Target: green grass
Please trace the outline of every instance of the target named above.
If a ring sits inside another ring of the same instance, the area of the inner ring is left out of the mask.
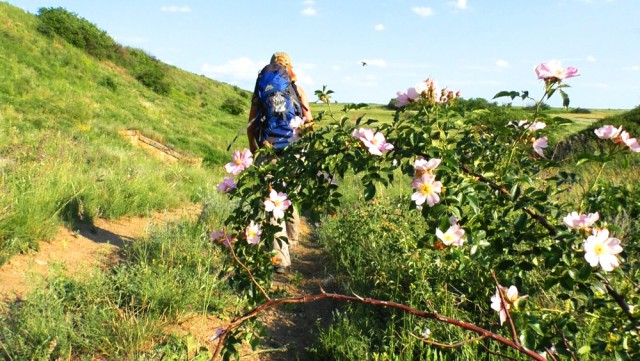
[[[15,252],[37,247],[37,241],[51,239],[58,224],[92,220],[96,216],[108,218],[145,214],[200,200],[203,192],[221,179],[221,166],[231,157],[226,148],[237,132],[244,132],[247,114],[231,115],[220,109],[228,99],[236,99],[249,106],[249,92],[168,66],[166,75],[171,84],[168,95],[158,95],[138,82],[127,70],[109,61],[99,61],[60,39],[45,37],[36,30],[37,18],[5,3],[0,3],[0,68],[4,69],[0,76],[0,196],[0,264]],[[190,165],[165,163],[141,149],[134,147],[118,133],[125,129],[138,129],[145,135],[187,156],[203,158],[204,168],[197,168]],[[246,137],[240,137],[234,147],[246,146]]]

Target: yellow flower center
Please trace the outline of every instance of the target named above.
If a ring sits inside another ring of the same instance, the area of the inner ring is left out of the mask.
[[[430,194],[434,192],[432,190],[433,188],[431,184],[422,183],[420,186],[420,192],[424,194]]]
[[[604,254],[604,248],[602,244],[596,244],[594,248],[594,253],[598,256],[600,256]]]
[[[235,161],[236,165],[241,165],[242,161],[241,158],[237,158]]]

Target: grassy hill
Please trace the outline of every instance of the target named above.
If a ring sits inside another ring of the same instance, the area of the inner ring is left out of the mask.
[[[39,17],[5,3],[0,4],[0,114],[0,263],[12,253],[36,246],[35,241],[48,238],[55,233],[57,224],[100,217],[117,217],[127,214],[143,214],[152,210],[168,208],[187,201],[198,201],[211,186],[219,166],[229,160],[225,149],[229,142],[246,125],[246,115],[240,111],[248,108],[250,94],[243,90],[163,64],[138,50],[119,47],[114,49],[132,59],[143,59],[159,68],[169,88],[160,93],[143,84],[135,73],[117,61],[97,58],[57,36],[48,36],[39,31]],[[186,164],[164,162],[131,145],[118,131],[134,129],[184,155],[202,158],[204,166],[199,168]],[[230,104],[234,106],[231,112],[222,110]],[[236,146],[240,147],[245,140],[241,136]]]

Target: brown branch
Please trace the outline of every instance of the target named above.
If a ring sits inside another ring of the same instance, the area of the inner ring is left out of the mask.
[[[475,333],[485,338],[491,339],[515,350],[535,360],[545,361],[545,358],[533,351],[529,350],[509,339],[473,324],[450,318],[439,314],[419,310],[399,303],[355,296],[327,293],[321,289],[321,293],[313,295],[273,299],[268,300],[259,306],[240,316],[235,319],[226,326],[221,336],[212,360],[219,356],[223,344],[227,334],[247,320],[255,317],[259,314],[268,310],[284,304],[290,304],[309,303],[324,299],[328,299],[346,302],[355,302],[380,307],[392,308],[416,316],[441,322],[459,327]]]
[[[463,166],[460,166],[460,169],[465,173],[474,177],[478,180],[486,184],[491,188],[498,191],[501,194],[508,197],[512,197],[511,196],[510,192],[503,187],[499,185],[493,181],[482,175],[474,172],[470,170]],[[547,230],[551,236],[555,236],[557,232],[556,228],[548,222],[546,218],[536,213],[536,212],[525,207],[523,207],[522,210]]]
[[[520,345],[518,338],[518,334],[514,324],[508,308],[508,305],[504,297],[501,287],[493,270],[491,270],[491,275],[493,279],[496,286],[497,292],[500,298],[502,308],[503,306],[511,329],[513,340],[515,344]]]
[[[239,260],[233,249],[232,241],[229,241],[229,248],[232,255],[235,261],[246,271],[250,278],[252,282],[259,290],[264,297],[268,300],[270,300],[270,298],[267,293],[255,279],[252,273],[249,269],[244,263]]]
[[[613,288],[607,278],[603,277],[599,277],[605,286],[609,294],[616,302],[619,305],[630,321],[634,323],[634,325],[638,326],[638,321],[633,314],[629,306],[626,302],[625,298],[616,291]]]

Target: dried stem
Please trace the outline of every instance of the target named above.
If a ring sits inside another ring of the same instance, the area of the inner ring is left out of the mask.
[[[501,286],[498,281],[494,271],[491,269],[491,275],[493,279],[496,286],[497,292],[500,298],[501,305],[504,309],[511,329],[513,340],[515,344],[520,345],[518,338],[518,334],[510,314],[507,303],[504,297],[504,295],[501,289]]]

